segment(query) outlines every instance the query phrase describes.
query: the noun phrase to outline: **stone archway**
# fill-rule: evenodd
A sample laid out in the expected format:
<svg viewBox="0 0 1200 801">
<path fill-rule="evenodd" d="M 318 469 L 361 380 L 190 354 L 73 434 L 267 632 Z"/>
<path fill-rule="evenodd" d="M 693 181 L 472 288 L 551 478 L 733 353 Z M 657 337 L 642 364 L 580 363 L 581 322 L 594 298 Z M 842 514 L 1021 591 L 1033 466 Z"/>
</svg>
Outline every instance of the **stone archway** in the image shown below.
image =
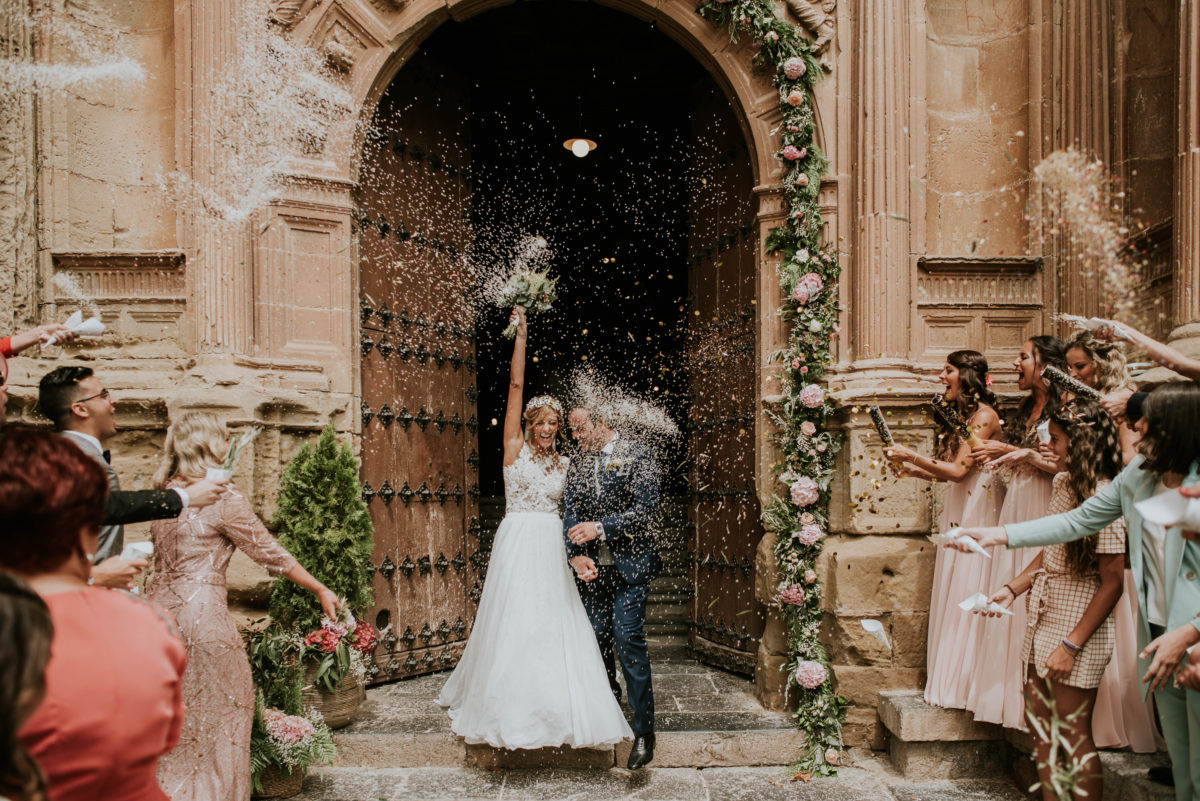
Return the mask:
<svg viewBox="0 0 1200 801">
<path fill-rule="evenodd" d="M 399 2 L 376 0 L 368 4 L 334 4 L 324 7 L 307 1 L 275 2 L 277 19 L 297 36 L 316 42 L 329 57 L 331 64 L 345 73 L 346 84 L 364 113 L 370 113 L 390 82 L 433 30 L 446 20 L 469 18 L 507 4 L 501 0 L 477 0 L 473 2 Z M 329 241 L 322 249 L 334 280 L 330 294 L 341 335 L 335 338 L 345 345 L 359 341 L 357 258 L 350 232 L 353 207 L 350 196 L 357 181 L 362 141 L 349 129 L 329 138 L 321 158 L 298 160 L 294 165 L 292 187 L 268 213 L 285 224 L 265 226 L 254 247 L 262 276 L 292 275 L 281 262 L 290 231 L 316 227 Z M 690 2 L 674 0 L 659 4 L 640 2 L 604 2 L 600 3 L 653 24 L 678 43 L 709 72 L 728 99 L 748 147 L 756 202 L 757 242 L 782 220 L 785 209 L 776 179 L 781 173 L 769 131 L 778 118 L 778 96 L 768 77 L 751 70 L 753 51 L 749 44 L 731 45 L 726 34 L 698 16 Z M 757 313 L 751 324 L 754 334 L 754 396 L 748 413 L 757 417 L 768 405 L 772 394 L 768 359 L 786 337 L 778 315 L 778 283 L 774 267 L 760 248 L 753 258 L 757 273 L 751 277 L 757 298 Z M 782 650 L 777 623 L 768 622 L 764 643 L 757 658 L 759 676 L 762 693 L 779 702 L 774 691 Z M 773 481 L 771 445 L 762 437 L 755 437 L 752 482 L 761 502 L 769 496 Z M 357 411 L 362 398 L 362 376 L 351 372 L 334 377 L 334 389 L 348 399 L 347 407 Z M 759 601 L 769 598 L 773 564 L 771 543 L 764 540 L 758 547 Z M 286 307 L 286 296 L 275 301 Z"/>
</svg>

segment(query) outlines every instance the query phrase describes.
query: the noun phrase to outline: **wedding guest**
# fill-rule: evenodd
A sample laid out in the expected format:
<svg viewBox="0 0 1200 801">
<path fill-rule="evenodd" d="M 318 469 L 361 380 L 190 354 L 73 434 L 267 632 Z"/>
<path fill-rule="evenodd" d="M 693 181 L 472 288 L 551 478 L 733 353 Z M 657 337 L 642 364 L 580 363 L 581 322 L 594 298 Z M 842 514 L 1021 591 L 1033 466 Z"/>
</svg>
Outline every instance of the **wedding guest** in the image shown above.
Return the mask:
<svg viewBox="0 0 1200 801">
<path fill-rule="evenodd" d="M 110 392 L 90 368 L 70 366 L 57 368 L 42 378 L 39 385 L 39 406 L 42 414 L 52 421 L 56 429 L 99 464 L 107 475 L 110 496 L 104 511 L 99 546 L 95 555 L 94 583 L 120 589 L 128 588 L 139 571 L 148 564 L 145 559 L 121 559 L 124 542 L 123 524 L 178 516 L 181 510 L 190 506 L 201 507 L 213 503 L 224 489 L 215 482 L 200 481 L 168 491 L 121 492 L 118 475 L 111 465 L 111 456 L 103 443 L 116 433 L 115 402 Z"/>
<path fill-rule="evenodd" d="M 45 801 L 47 792 L 45 779 L 39 767 L 17 738 L 18 731 L 35 711 L 45 696 L 45 669 L 49 659 L 53 627 L 46 604 L 20 579 L 0 570 L 0 797 L 18 801 Z"/>
<path fill-rule="evenodd" d="M 4 424 L 6 417 L 7 393 L 9 370 L 7 359 L 14 356 L 35 344 L 48 341 L 53 336 L 64 345 L 75 339 L 75 335 L 63 324 L 49 324 L 36 327 L 9 337 L 0 338 L 0 425 Z"/>
<path fill-rule="evenodd" d="M 987 586 L 987 562 L 972 554 L 964 554 L 948 549 L 938 549 L 935 561 L 927 644 L 927 679 L 924 696 L 927 703 L 948 708 L 965 708 L 970 684 L 977 669 L 976 658 L 987 621 L 960 609 L 958 603 Z M 970 445 L 951 426 L 939 419 L 937 458 L 927 457 L 899 444 L 885 450 L 886 458 L 901 465 L 903 475 L 948 483 L 941 523 L 942 532 L 959 525 L 987 526 L 996 524 L 1004 494 L 1003 485 L 973 462 Z M 945 387 L 944 396 L 981 440 L 999 437 L 1002 425 L 995 409 L 995 398 L 989 386 L 988 365 L 984 355 L 970 349 L 950 352 L 938 378 Z"/>
<path fill-rule="evenodd" d="M 1027 665 L 1027 686 L 1043 799 L 1056 801 L 1049 780 L 1053 767 L 1050 741 L 1037 735 L 1049 729 L 1051 700 L 1060 716 L 1079 710 L 1077 718 L 1067 720 L 1065 736 L 1074 757 L 1084 769 L 1077 786 L 1079 798 L 1100 798 L 1103 792 L 1100 767 L 1093 735 L 1093 714 L 1099 685 L 1113 654 L 1116 631 L 1113 611 L 1124 590 L 1125 523 L 1120 517 L 1093 537 L 1045 547 L 1020 574 L 988 598 L 1007 610 L 1019 596 L 1028 591 L 1026 606 L 1028 617 L 1021 662 Z M 1093 400 L 1077 399 L 1050 414 L 1048 448 L 1060 470 L 1054 477 L 1049 513 L 1069 511 L 1110 483 L 1123 468 L 1116 428 L 1108 414 Z"/>
<path fill-rule="evenodd" d="M 88 585 L 107 488 L 105 474 L 95 462 L 63 437 L 31 430 L 7 430 L 0 435 L 0 567 L 24 579 L 45 602 L 54 626 L 44 700 L 18 734 L 21 743 L 41 768 L 47 780 L 50 801 L 168 801 L 155 780 L 158 759 L 177 742 L 183 714 L 181 690 L 186 654 L 172 623 L 157 609 L 134 596 Z"/>
<path fill-rule="evenodd" d="M 182 687 L 187 714 L 178 746 L 160 762 L 159 781 L 173 801 L 242 801 L 250 796 L 250 738 L 254 709 L 254 686 L 241 638 L 226 605 L 226 571 L 235 550 L 240 550 L 273 573 L 283 575 L 317 595 L 327 617 L 337 619 L 338 598 L 310 574 L 268 532 L 240 490 L 231 485 L 219 502 L 202 510 L 186 509 L 178 520 L 157 521 L 151 526 L 156 564 L 148 598 L 175 616 L 188 648 L 188 664 Z M 182 486 L 205 475 L 206 469 L 220 466 L 230 446 L 225 424 L 211 413 L 191 412 L 180 417 L 169 429 L 155 483 L 162 488 Z"/>
<path fill-rule="evenodd" d="M 1128 527 L 1127 546 L 1137 591 L 1139 668 L 1142 672 L 1143 692 L 1152 692 L 1172 763 L 1177 801 L 1193 801 L 1200 796 L 1200 736 L 1195 723 L 1200 719 L 1200 695 L 1174 685 L 1172 678 L 1181 666 L 1188 648 L 1200 641 L 1200 581 L 1200 543 L 1184 537 L 1178 526 L 1167 529 L 1144 520 L 1135 504 L 1160 493 L 1199 481 L 1197 455 L 1200 451 L 1200 387 L 1193 383 L 1172 383 L 1158 387 L 1146 397 L 1143 410 L 1145 433 L 1139 444 L 1140 455 L 1105 488 L 1069 512 L 1006 526 L 963 530 L 985 546 L 1005 544 L 1011 549 L 1069 542 L 1090 536 L 1124 516 Z"/>
<path fill-rule="evenodd" d="M 1098 338 L 1109 340 L 1117 340 L 1122 338 L 1118 333 L 1118 328 L 1134 346 L 1142 349 L 1151 360 L 1193 381 L 1200 381 L 1200 360 L 1186 355 L 1170 346 L 1157 341 L 1125 322 L 1110 321 L 1111 324 L 1095 332 Z M 1133 391 L 1133 387 L 1125 387 L 1111 392 L 1104 397 L 1103 404 L 1108 412 L 1115 416 L 1122 416 L 1125 405 Z"/>
<path fill-rule="evenodd" d="M 1157 750 L 1156 730 L 1150 705 L 1142 699 L 1137 680 L 1136 649 L 1131 646 L 1136 640 L 1136 594 L 1132 570 L 1124 569 L 1124 590 L 1112 614 L 1115 626 L 1116 648 L 1100 684 L 1092 717 L 1092 732 L 1098 748 L 1129 748 L 1140 753 L 1151 753 Z M 1066 362 L 1071 376 L 1105 395 L 1134 387 L 1124 354 L 1118 344 L 1105 341 L 1084 330 L 1070 341 L 1066 349 Z M 1123 464 L 1127 464 L 1137 455 L 1136 445 L 1141 436 L 1132 427 L 1140 415 L 1140 401 L 1122 418 L 1115 418 L 1121 449 Z"/>
<path fill-rule="evenodd" d="M 1018 387 L 1028 393 L 1004 424 L 1004 441 L 986 440 L 972 451 L 972 459 L 1007 473 L 1007 488 L 998 519 L 1001 524 L 1028 520 L 1043 515 L 1050 500 L 1052 479 L 1057 466 L 1037 452 L 1037 426 L 1049 418 L 1062 401 L 1058 389 L 1041 378 L 1041 371 L 1049 364 L 1065 370 L 1063 341 L 1053 336 L 1035 336 L 1024 343 L 1013 365 L 1018 374 Z M 1025 610 L 1018 608 L 1011 617 L 987 621 L 983 647 L 978 656 L 979 669 L 969 693 L 967 707 L 979 721 L 1001 724 L 1009 728 L 1025 729 L 1024 701 L 1025 667 L 1020 658 L 1026 624 Z M 986 587 L 998 587 L 1012 579 L 1032 560 L 1037 552 L 1031 549 L 1022 551 L 1000 551 L 989 561 Z"/>
</svg>

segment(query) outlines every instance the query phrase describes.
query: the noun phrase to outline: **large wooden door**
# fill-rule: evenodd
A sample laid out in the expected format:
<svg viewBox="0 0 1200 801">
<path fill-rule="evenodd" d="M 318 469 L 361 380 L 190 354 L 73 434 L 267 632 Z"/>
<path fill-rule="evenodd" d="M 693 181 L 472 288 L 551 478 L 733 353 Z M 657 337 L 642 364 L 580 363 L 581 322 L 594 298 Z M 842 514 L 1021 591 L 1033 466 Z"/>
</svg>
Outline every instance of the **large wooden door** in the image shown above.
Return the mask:
<svg viewBox="0 0 1200 801">
<path fill-rule="evenodd" d="M 688 355 L 691 408 L 688 426 L 690 456 L 689 517 L 693 529 L 692 572 L 695 590 L 690 619 L 690 645 L 698 660 L 752 676 L 757 660 L 758 642 L 765 624 L 765 612 L 754 596 L 756 548 L 763 534 L 754 477 L 756 422 L 755 408 L 756 282 L 757 233 L 750 160 L 745 141 L 725 98 L 716 89 L 698 90 L 692 130 L 696 156 L 692 174 L 689 246 L 689 290 L 693 304 L 689 318 Z"/>
<path fill-rule="evenodd" d="M 375 526 L 374 583 L 376 606 L 371 618 L 381 631 L 370 673 L 375 683 L 446 669 L 457 663 L 472 624 L 486 561 L 478 551 L 478 470 L 474 322 L 468 299 L 470 280 L 464 255 L 469 244 L 470 178 L 466 85 L 455 75 L 419 55 L 401 71 L 381 100 L 364 148 L 359 194 L 358 235 L 361 269 L 362 490 Z"/>
</svg>

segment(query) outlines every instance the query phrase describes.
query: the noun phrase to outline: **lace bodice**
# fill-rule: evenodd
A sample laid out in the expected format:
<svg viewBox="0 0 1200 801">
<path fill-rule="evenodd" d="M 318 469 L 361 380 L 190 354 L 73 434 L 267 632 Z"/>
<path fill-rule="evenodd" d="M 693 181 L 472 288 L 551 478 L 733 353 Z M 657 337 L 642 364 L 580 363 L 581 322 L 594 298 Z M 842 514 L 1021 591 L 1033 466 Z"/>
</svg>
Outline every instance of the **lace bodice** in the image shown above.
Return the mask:
<svg viewBox="0 0 1200 801">
<path fill-rule="evenodd" d="M 503 466 L 506 504 L 506 513 L 531 512 L 542 512 L 558 514 L 564 490 L 568 458 L 563 456 L 556 457 L 556 463 L 535 459 L 532 450 L 524 443 L 514 464 Z"/>
</svg>

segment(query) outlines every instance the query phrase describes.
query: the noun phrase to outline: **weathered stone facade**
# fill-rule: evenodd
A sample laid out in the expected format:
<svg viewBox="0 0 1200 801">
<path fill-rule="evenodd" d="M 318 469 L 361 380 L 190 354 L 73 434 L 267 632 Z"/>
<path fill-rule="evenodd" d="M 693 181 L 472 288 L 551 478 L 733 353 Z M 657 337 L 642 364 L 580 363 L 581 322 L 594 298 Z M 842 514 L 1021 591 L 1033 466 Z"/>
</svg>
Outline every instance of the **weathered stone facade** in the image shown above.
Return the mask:
<svg viewBox="0 0 1200 801">
<path fill-rule="evenodd" d="M 1200 12 L 1194 4 L 1155 0 L 1017 0 L 1005 3 L 934 0 L 844 0 L 836 5 L 828 74 L 816 96 L 821 141 L 833 164 L 821 191 L 828 241 L 837 242 L 844 266 L 842 335 L 834 384 L 846 438 L 825 564 L 827 639 L 840 691 L 853 702 L 846 740 L 872 742 L 878 730 L 873 706 L 878 690 L 922 686 L 933 550 L 925 535 L 937 521 L 937 494 L 869 468 L 881 456 L 868 419 L 854 404 L 874 397 L 894 414 L 902 434 L 929 445 L 930 429 L 915 409 L 931 392 L 945 352 L 967 346 L 985 351 L 1006 390 L 1005 366 L 1027 336 L 1051 329 L 1050 312 L 1093 313 L 1096 293 L 1064 244 L 1029 254 L 1028 172 L 1054 149 L 1077 143 L 1112 164 L 1164 254 L 1144 296 L 1167 310 L 1158 329 L 1188 350 L 1200 350 L 1200 93 Z M 154 184 L 154 175 L 179 168 L 203 176 L 221 156 L 211 132 L 199 125 L 214 77 L 229 57 L 237 0 L 90 0 L 53 6 L 88 23 L 90 9 L 100 10 L 150 69 L 144 84 L 6 109 L 0 132 L 4 203 L 0 205 L 0 327 L 6 332 L 60 317 L 53 276 L 68 272 L 97 300 L 112 334 L 81 347 L 13 360 L 10 418 L 32 418 L 37 377 L 62 360 L 94 364 L 118 398 L 120 468 L 127 486 L 145 486 L 168 419 L 188 408 L 214 409 L 232 421 L 265 424 L 246 483 L 264 514 L 281 467 L 303 439 L 332 418 L 349 437 L 359 432 L 357 251 L 350 234 L 361 143 L 353 125 L 338 128 L 318 154 L 294 158 L 285 195 L 237 234 L 173 212 Z M 316 41 L 337 69 L 365 120 L 390 81 L 439 23 L 487 13 L 505 0 L 275 0 L 273 14 L 292 36 Z M 745 132 L 755 178 L 760 240 L 784 213 L 772 130 L 778 119 L 776 90 L 752 65 L 753 51 L 696 15 L 693 0 L 597 0 L 655 25 L 699 60 L 723 88 Z M 759 407 L 768 408 L 777 392 L 768 358 L 783 340 L 775 263 L 763 253 L 758 281 Z M 782 704 L 782 637 L 776 620 L 762 637 L 758 682 L 765 702 Z M 233 577 L 235 602 L 261 599 L 262 573 L 239 561 Z M 758 549 L 758 597 L 767 604 L 775 598 L 770 540 Z M 758 491 L 764 498 L 774 490 L 772 447 L 766 439 L 757 445 Z M 52 55 L 55 42 L 0 40 L 5 53 Z M 882 620 L 894 644 L 890 653 L 861 630 L 861 618 Z"/>
</svg>

